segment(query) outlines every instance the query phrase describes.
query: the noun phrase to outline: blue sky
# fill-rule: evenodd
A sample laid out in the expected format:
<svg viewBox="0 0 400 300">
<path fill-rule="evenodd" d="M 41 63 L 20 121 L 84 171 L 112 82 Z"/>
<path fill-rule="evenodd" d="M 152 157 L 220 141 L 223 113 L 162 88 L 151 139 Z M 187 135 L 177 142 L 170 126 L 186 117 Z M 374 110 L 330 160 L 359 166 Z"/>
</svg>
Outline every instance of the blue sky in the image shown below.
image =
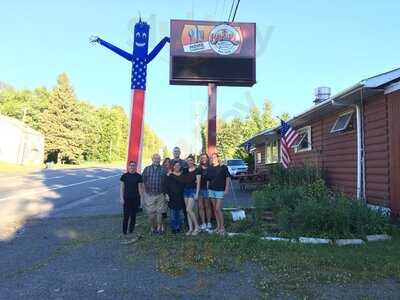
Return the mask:
<svg viewBox="0 0 400 300">
<path fill-rule="evenodd" d="M 318 0 L 296 1 L 242 0 L 236 17 L 237 21 L 257 22 L 257 84 L 251 88 L 224 87 L 218 88 L 218 116 L 229 117 L 235 115 L 244 116 L 249 101 L 260 106 L 266 98 L 271 101 L 276 114 L 287 111 L 292 115 L 307 109 L 312 104 L 314 87 L 329 86 L 336 93 L 362 79 L 400 66 L 400 41 L 398 37 L 400 1 L 358 0 Z M 169 34 L 169 20 L 173 18 L 189 18 L 205 20 L 224 20 L 228 18 L 231 0 L 107 1 L 79 1 L 75 0 L 61 1 L 40 0 L 10 1 L 0 2 L 0 80 L 19 88 L 52 87 L 58 74 L 64 71 L 68 74 L 79 98 L 97 105 L 120 104 L 129 112 L 130 92 L 130 63 L 99 46 L 91 46 L 88 42 L 89 35 L 96 35 L 128 51 L 132 50 L 132 29 L 140 10 L 142 17 L 150 23 L 150 50 L 164 36 Z M 145 120 L 170 147 L 179 144 L 187 149 L 199 142 L 195 135 L 196 117 L 204 118 L 207 93 L 207 87 L 169 86 L 169 47 L 165 47 L 148 68 Z"/>
</svg>

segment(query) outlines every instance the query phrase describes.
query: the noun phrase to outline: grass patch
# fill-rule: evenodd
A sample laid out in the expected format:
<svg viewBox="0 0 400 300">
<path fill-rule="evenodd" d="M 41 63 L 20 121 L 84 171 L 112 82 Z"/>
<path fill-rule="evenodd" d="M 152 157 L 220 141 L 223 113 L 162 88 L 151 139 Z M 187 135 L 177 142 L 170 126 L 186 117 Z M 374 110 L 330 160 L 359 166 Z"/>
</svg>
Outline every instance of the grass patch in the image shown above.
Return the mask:
<svg viewBox="0 0 400 300">
<path fill-rule="evenodd" d="M 61 257 L 67 257 L 72 251 L 97 243 L 100 248 L 106 244 L 120 250 L 116 255 L 122 255 L 121 261 L 134 264 L 139 264 L 150 259 L 154 262 L 158 271 L 175 277 L 184 276 L 190 269 L 201 273 L 200 278 L 207 278 L 207 272 L 223 273 L 240 271 L 244 268 L 249 276 L 254 276 L 258 288 L 266 298 L 278 295 L 283 298 L 296 296 L 307 299 L 318 296 L 317 291 L 321 285 L 345 285 L 353 283 L 378 283 L 387 279 L 400 280 L 400 233 L 398 229 L 394 230 L 391 241 L 368 243 L 364 245 L 340 247 L 329 245 L 310 245 L 263 241 L 255 233 L 244 236 L 226 237 L 204 234 L 194 237 L 188 237 L 182 234 L 176 235 L 169 233 L 163 236 L 150 236 L 146 216 L 142 213 L 138 218 L 137 232 L 143 236 L 138 242 L 127 245 L 120 245 L 118 236 L 120 232 L 121 216 L 104 216 L 69 218 L 64 220 L 60 229 L 66 229 L 80 233 L 76 238 L 67 239 L 53 249 L 46 258 L 34 261 L 29 265 L 10 272 L 2 272 L 0 279 L 9 279 L 31 274 L 49 265 Z M 253 230 L 247 221 L 235 223 L 227 221 L 227 230 L 241 228 L 249 232 Z M 201 290 L 206 283 L 200 281 L 198 289 Z M 249 263 L 253 268 L 245 268 Z"/>
<path fill-rule="evenodd" d="M 195 237 L 188 237 L 183 234 L 176 234 L 168 233 L 163 236 L 149 236 L 147 228 L 143 233 L 144 237 L 131 247 L 135 247 L 135 255 L 137 255 L 137 249 L 141 255 L 154 255 L 156 258 L 157 269 L 161 272 L 174 276 L 179 276 L 184 274 L 188 269 L 192 268 L 198 271 L 214 270 L 220 272 L 225 272 L 234 270 L 236 263 L 225 249 L 225 243 L 220 243 L 220 237 L 203 234 Z M 233 241 L 227 239 L 226 242 Z"/>
<path fill-rule="evenodd" d="M 265 296 L 273 296 L 284 291 L 290 294 L 309 298 L 314 295 L 315 287 L 321 284 L 348 284 L 358 282 L 365 283 L 388 279 L 400 280 L 400 233 L 395 229 L 392 241 L 371 243 L 359 246 L 338 247 L 331 245 L 310 245 L 263 241 L 255 233 L 247 236 L 223 237 L 205 234 L 194 237 L 187 237 L 182 234 L 176 235 L 169 233 L 163 236 L 151 236 L 147 227 L 142 225 L 138 229 L 144 236 L 136 243 L 129 246 L 133 248 L 129 256 L 155 256 L 158 270 L 172 276 L 184 276 L 189 269 L 193 269 L 197 271 L 230 272 L 239 270 L 244 263 L 255 263 L 261 270 L 257 276 L 258 287 Z M 245 221 L 241 223 L 234 223 L 228 226 L 249 226 Z"/>
</svg>

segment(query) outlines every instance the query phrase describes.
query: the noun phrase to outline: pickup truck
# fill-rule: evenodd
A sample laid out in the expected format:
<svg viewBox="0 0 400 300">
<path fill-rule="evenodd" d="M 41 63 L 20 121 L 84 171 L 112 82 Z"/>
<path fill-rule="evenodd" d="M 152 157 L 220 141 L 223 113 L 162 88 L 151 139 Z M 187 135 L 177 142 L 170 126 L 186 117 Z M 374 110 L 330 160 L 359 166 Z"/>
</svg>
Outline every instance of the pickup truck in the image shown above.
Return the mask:
<svg viewBox="0 0 400 300">
<path fill-rule="evenodd" d="M 232 178 L 234 178 L 238 175 L 247 173 L 248 171 L 248 167 L 246 163 L 241 159 L 227 159 L 225 162 L 225 163 L 228 168 L 230 174 Z"/>
</svg>

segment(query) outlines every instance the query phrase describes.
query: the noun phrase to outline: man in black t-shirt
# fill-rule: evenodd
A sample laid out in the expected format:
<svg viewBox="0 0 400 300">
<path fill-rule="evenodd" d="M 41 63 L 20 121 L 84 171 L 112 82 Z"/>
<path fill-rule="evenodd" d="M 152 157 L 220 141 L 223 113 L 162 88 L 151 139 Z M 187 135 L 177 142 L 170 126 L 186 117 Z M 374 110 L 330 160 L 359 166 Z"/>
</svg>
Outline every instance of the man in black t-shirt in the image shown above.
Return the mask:
<svg viewBox="0 0 400 300">
<path fill-rule="evenodd" d="M 172 166 L 177 162 L 179 162 L 181 166 L 183 174 L 184 173 L 186 173 L 188 166 L 186 161 L 180 158 L 181 152 L 180 148 L 176 146 L 176 147 L 173 148 L 173 159 L 171 161 L 171 166 Z"/>
<path fill-rule="evenodd" d="M 129 233 L 132 233 L 134 231 L 136 220 L 136 214 L 140 205 L 140 199 L 143 194 L 144 189 L 143 184 L 142 176 L 137 173 L 137 165 L 135 161 L 130 161 L 128 165 L 128 172 L 124 173 L 120 179 L 121 183 L 120 188 L 120 201 L 123 206 L 123 234 L 126 238 L 128 231 L 128 222 L 129 224 Z M 126 241 L 123 242 L 126 243 Z"/>
<path fill-rule="evenodd" d="M 181 152 L 180 148 L 177 146 L 176 145 L 173 149 L 173 159 L 171 159 L 170 165 L 172 166 L 177 162 L 179 162 L 181 167 L 181 170 L 183 174 L 186 174 L 188 170 L 188 165 L 186 161 L 180 158 Z M 185 205 L 183 210 L 184 218 L 184 222 L 186 226 L 187 228 L 188 226 L 188 221 L 187 216 L 186 207 Z"/>
</svg>

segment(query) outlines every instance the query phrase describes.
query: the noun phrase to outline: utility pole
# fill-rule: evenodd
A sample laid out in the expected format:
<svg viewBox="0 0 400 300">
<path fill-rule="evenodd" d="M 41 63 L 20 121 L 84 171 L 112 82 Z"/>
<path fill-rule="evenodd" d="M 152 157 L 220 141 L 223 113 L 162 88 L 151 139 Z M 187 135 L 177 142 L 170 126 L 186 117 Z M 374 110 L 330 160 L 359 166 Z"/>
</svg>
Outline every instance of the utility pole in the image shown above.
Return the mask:
<svg viewBox="0 0 400 300">
<path fill-rule="evenodd" d="M 217 102 L 217 85 L 214 83 L 209 83 L 208 86 L 208 147 L 207 151 L 209 156 L 216 152 L 216 124 L 217 106 L 216 108 Z"/>
</svg>

